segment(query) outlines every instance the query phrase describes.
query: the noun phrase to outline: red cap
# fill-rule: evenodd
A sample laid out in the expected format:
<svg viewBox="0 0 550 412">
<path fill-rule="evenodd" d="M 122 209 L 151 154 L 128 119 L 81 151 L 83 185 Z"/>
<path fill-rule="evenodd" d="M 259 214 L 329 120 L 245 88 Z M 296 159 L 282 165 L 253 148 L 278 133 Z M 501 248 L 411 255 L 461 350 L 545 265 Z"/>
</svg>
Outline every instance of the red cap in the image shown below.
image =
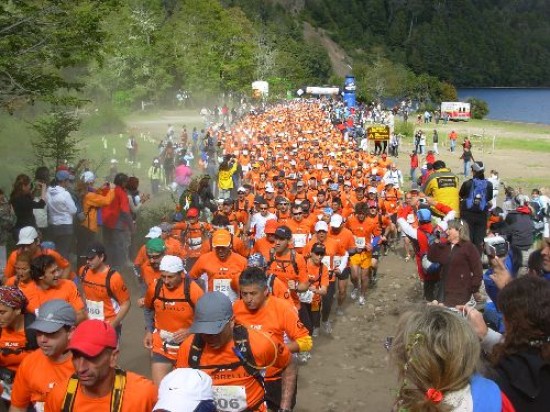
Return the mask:
<svg viewBox="0 0 550 412">
<path fill-rule="evenodd" d="M 195 218 L 199 216 L 199 211 L 197 208 L 193 207 L 191 208 L 189 208 L 186 214 L 186 217 L 189 218 Z"/>
<path fill-rule="evenodd" d="M 116 349 L 118 344 L 118 339 L 115 329 L 109 324 L 104 321 L 94 319 L 90 319 L 84 321 L 77 326 L 73 333 L 68 346 L 68 350 L 75 350 L 85 355 L 92 357 L 99 355 L 105 348 L 111 348 Z"/>
<path fill-rule="evenodd" d="M 264 232 L 266 234 L 274 234 L 278 226 L 278 222 L 276 220 L 272 219 L 268 219 L 266 222 Z"/>
</svg>

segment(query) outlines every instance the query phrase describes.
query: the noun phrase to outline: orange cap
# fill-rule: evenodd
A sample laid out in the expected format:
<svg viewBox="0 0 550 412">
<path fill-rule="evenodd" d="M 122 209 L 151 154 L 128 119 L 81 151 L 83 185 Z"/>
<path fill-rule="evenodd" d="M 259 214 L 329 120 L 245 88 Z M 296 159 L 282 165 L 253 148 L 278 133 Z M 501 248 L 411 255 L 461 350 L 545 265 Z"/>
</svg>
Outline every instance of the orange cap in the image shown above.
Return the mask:
<svg viewBox="0 0 550 412">
<path fill-rule="evenodd" d="M 230 232 L 228 230 L 222 229 L 218 229 L 220 230 L 216 230 L 213 234 L 212 241 L 212 246 L 215 247 L 229 247 L 231 244 L 232 237 Z"/>
<path fill-rule="evenodd" d="M 278 222 L 274 219 L 270 219 L 266 221 L 264 232 L 266 234 L 274 234 L 278 226 Z"/>
</svg>

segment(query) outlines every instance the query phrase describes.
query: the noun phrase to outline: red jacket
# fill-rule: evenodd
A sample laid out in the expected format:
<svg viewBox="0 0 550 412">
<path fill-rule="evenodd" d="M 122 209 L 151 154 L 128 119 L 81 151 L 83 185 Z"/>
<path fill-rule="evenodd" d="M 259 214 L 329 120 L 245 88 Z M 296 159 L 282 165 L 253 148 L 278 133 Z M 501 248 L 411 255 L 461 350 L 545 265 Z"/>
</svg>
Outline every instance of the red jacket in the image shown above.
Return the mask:
<svg viewBox="0 0 550 412">
<path fill-rule="evenodd" d="M 110 229 L 130 229 L 132 222 L 128 197 L 126 191 L 119 186 L 115 186 L 115 196 L 113 200 L 109 205 L 102 208 L 102 221 L 104 226 Z"/>
</svg>

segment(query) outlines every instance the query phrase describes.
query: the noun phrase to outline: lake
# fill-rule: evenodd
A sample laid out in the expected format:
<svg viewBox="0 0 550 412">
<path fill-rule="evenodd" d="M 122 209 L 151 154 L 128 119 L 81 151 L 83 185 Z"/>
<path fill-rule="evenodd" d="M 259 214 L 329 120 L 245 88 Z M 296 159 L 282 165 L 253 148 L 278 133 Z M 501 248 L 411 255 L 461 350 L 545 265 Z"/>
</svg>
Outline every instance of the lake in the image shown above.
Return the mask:
<svg viewBox="0 0 550 412">
<path fill-rule="evenodd" d="M 464 101 L 471 96 L 488 102 L 490 112 L 487 119 L 498 120 L 550 124 L 550 89 L 526 88 L 469 88 L 465 89 L 458 89 L 459 100 Z"/>
</svg>

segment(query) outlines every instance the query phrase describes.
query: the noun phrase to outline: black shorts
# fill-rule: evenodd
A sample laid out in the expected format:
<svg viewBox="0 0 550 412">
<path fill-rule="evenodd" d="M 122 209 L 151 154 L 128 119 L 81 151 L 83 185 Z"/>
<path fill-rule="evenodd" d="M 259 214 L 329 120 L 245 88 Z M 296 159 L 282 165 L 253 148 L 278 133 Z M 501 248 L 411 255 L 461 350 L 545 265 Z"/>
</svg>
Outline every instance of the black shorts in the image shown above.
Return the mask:
<svg viewBox="0 0 550 412">
<path fill-rule="evenodd" d="M 390 215 L 390 219 L 393 224 L 397 224 L 397 214 L 395 213 Z"/>
<path fill-rule="evenodd" d="M 337 278 L 340 280 L 345 280 L 349 278 L 351 273 L 351 271 L 349 267 L 346 267 L 344 270 L 344 271 L 337 275 Z"/>
<path fill-rule="evenodd" d="M 165 356 L 156 352 L 153 352 L 151 355 L 151 361 L 154 363 L 162 363 L 175 365 L 176 361 L 168 358 L 168 357 Z"/>
<path fill-rule="evenodd" d="M 282 394 L 282 383 L 281 379 L 275 379 L 273 380 L 265 380 L 264 384 L 265 386 L 265 401 L 267 405 L 269 410 L 277 411 L 280 407 L 280 402 Z M 296 404 L 297 392 L 297 384 L 292 398 L 291 409 L 295 409 L 294 408 Z"/>
</svg>

